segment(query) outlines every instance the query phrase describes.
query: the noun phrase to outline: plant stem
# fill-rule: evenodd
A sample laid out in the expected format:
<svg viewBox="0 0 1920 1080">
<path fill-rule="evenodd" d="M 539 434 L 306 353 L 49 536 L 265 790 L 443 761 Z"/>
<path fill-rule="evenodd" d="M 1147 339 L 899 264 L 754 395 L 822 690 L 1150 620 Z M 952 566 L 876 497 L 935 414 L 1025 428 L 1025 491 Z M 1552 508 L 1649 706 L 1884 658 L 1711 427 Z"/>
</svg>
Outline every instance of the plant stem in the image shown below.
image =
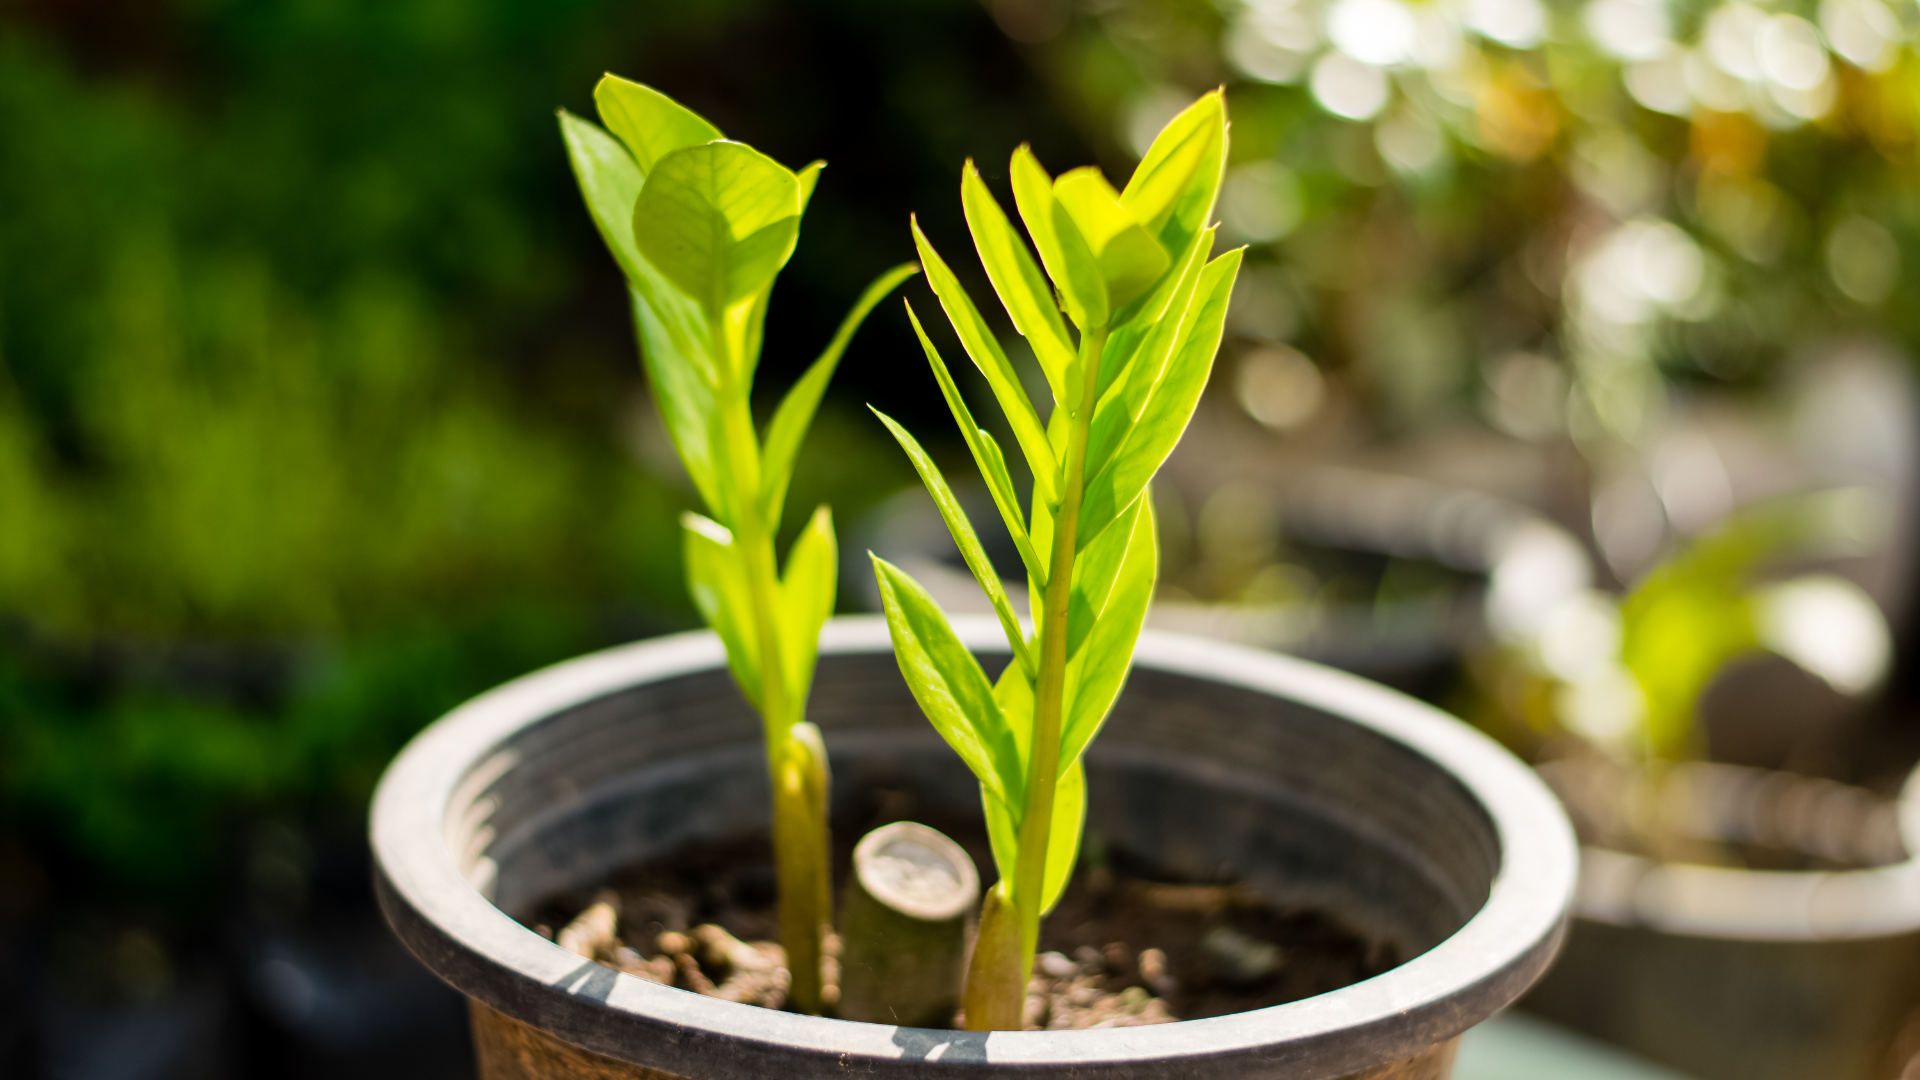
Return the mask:
<svg viewBox="0 0 1920 1080">
<path fill-rule="evenodd" d="M 722 390 L 721 424 L 734 504 L 729 523 L 747 581 L 758 655 L 760 697 L 772 798 L 776 874 L 782 942 L 788 957 L 791 1002 L 805 1013 L 818 1014 L 823 1010 L 821 967 L 823 933 L 831 915 L 826 808 L 827 763 L 816 730 L 801 732 L 803 703 L 794 699 L 785 674 L 778 621 L 779 579 L 772 524 L 761 517 L 759 448 L 746 388 L 730 381 Z M 722 372 L 733 367 L 721 356 Z"/>
<path fill-rule="evenodd" d="M 1018 853 L 1012 891 L 1020 932 L 1019 967 L 997 973 L 984 995 L 993 1001 L 992 1016 L 1002 1018 L 1011 1015 L 1017 1023 L 1037 945 L 1061 748 L 1069 613 L 1079 517 L 1084 493 L 1086 452 L 1096 399 L 1099 360 L 1109 332 L 1103 325 L 1082 335 L 1079 352 L 1084 381 L 1078 409 L 1070 418 L 1059 505 L 1054 518 L 1052 545 L 1042 610 L 1033 730 L 1029 754 L 1026 802 L 1018 833 Z"/>
</svg>

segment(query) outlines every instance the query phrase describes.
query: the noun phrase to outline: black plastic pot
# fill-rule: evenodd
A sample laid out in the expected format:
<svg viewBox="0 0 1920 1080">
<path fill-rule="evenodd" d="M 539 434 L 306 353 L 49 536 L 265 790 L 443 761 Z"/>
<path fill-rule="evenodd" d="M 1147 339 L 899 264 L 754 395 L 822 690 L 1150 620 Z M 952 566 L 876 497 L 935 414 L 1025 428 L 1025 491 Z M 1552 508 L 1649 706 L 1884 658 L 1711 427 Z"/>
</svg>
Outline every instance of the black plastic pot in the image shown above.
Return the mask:
<svg viewBox="0 0 1920 1080">
<path fill-rule="evenodd" d="M 1517 998 L 1547 966 L 1558 946 L 1577 868 L 1572 833 L 1557 803 L 1531 772 L 1478 732 L 1410 698 L 1326 668 L 1217 642 L 1147 633 L 1125 692 L 1089 756 L 1090 828 L 1130 854 L 1192 879 L 1239 878 L 1281 903 L 1324 907 L 1412 959 L 1382 975 L 1322 996 L 1257 1011 L 1153 1027 L 1094 1031 L 974 1033 L 853 1023 L 756 1009 L 649 983 L 581 959 L 520 925 L 509 914 L 689 843 L 764 828 L 768 805 L 759 724 L 730 681 L 717 638 L 698 632 L 611 650 L 538 672 L 478 698 L 424 731 L 394 762 L 377 791 L 371 822 L 379 898 L 396 933 L 422 962 L 473 1000 L 482 1076 L 686 1076 L 697 1080 L 836 1077 L 1345 1077 L 1446 1078 L 1456 1036 Z M 920 715 L 897 671 L 883 621 L 862 617 L 828 624 L 809 712 L 824 730 L 841 803 L 877 786 L 912 789 L 920 806 L 945 814 L 979 814 L 976 782 Z M 961 620 L 957 629 L 984 658 L 1005 648 L 992 620 Z"/>
<path fill-rule="evenodd" d="M 1874 869 L 1828 872 L 1755 871 L 1663 862 L 1596 847 L 1583 847 L 1576 915 L 1563 960 L 1524 1002 L 1522 1007 L 1705 1080 L 1887 1080 L 1920 1074 L 1920 908 L 1920 769 L 1907 781 L 1899 809 L 1907 859 Z M 1738 820 L 1773 787 L 1808 786 L 1798 777 L 1705 765 L 1709 776 L 1754 775 L 1755 784 L 1724 783 L 1702 825 L 1718 826 L 1722 839 L 1744 839 Z"/>
</svg>

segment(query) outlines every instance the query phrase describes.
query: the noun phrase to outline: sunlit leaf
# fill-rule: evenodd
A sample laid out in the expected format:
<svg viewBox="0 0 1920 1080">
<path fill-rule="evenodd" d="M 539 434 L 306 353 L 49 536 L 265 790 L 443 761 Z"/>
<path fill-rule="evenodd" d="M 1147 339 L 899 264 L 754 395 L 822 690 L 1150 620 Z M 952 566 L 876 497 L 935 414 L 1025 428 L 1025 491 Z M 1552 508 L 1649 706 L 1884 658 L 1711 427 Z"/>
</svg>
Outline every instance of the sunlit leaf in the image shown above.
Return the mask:
<svg viewBox="0 0 1920 1080">
<path fill-rule="evenodd" d="M 631 218 L 644 178 L 625 146 L 598 126 L 562 110 L 559 114 L 560 125 L 572 168 L 596 228 L 627 278 L 635 278 L 640 257 L 633 240 Z"/>
<path fill-rule="evenodd" d="M 820 629 L 832 613 L 837 589 L 837 547 L 829 508 L 821 504 L 791 547 L 781 585 L 779 619 L 782 663 L 786 671 L 788 688 L 796 701 L 804 702 L 814 672 Z"/>
<path fill-rule="evenodd" d="M 1018 331 L 1027 339 L 1047 379 L 1055 401 L 1067 400 L 1064 378 L 1076 352 L 1053 298 L 1053 291 L 970 159 L 963 170 L 962 202 L 969 229 L 987 275 Z"/>
<path fill-rule="evenodd" d="M 852 337 L 876 304 L 919 268 L 909 262 L 893 268 L 870 284 L 843 320 L 832 341 L 784 397 L 768 429 L 762 458 L 762 505 L 764 519 L 771 524 L 779 523 L 796 456 L 825 390 Z"/>
<path fill-rule="evenodd" d="M 1076 757 L 1063 769 L 1056 786 L 1047 854 L 1041 909 L 1043 916 L 1056 906 L 1070 879 L 1077 861 L 1085 822 L 1087 805 L 1084 766 L 1080 758 Z"/>
<path fill-rule="evenodd" d="M 1074 582 L 1069 605 L 1069 630 L 1067 653 L 1070 660 L 1077 655 L 1088 633 L 1107 610 L 1122 568 L 1130 552 L 1135 530 L 1134 516 L 1143 512 L 1145 499 L 1138 499 L 1123 512 L 1118 520 L 1081 550 L 1074 563 Z"/>
<path fill-rule="evenodd" d="M 914 221 L 911 228 L 926 276 L 970 358 L 984 375 L 1010 425 L 1032 473 L 1036 487 L 1056 499 L 1058 463 L 1046 439 L 1045 430 L 1008 358 L 958 281 Z"/>
<path fill-rule="evenodd" d="M 1224 179 L 1228 137 L 1224 96 L 1217 90 L 1203 96 L 1163 128 L 1120 195 L 1120 201 L 1170 253 L 1184 251 L 1193 236 L 1208 225 Z"/>
<path fill-rule="evenodd" d="M 624 143 L 643 176 L 650 174 L 659 160 L 673 151 L 723 138 L 720 131 L 709 122 L 651 87 L 607 74 L 598 83 L 594 92 L 596 108 L 608 129 Z"/>
<path fill-rule="evenodd" d="M 1133 521 L 1125 557 L 1114 582 L 1108 602 L 1091 629 L 1084 644 L 1068 664 L 1063 715 L 1061 762 L 1076 760 L 1104 722 L 1127 676 L 1159 568 L 1156 526 L 1150 498 L 1137 499 L 1139 510 Z"/>
<path fill-rule="evenodd" d="M 1063 174 L 1054 184 L 1055 199 L 1074 221 L 1098 264 L 1106 289 L 1108 310 L 1117 311 L 1149 290 L 1172 264 L 1169 254 L 1120 202 L 1118 196 L 1096 167 L 1085 167 Z"/>
<path fill-rule="evenodd" d="M 1029 538 L 1020 514 L 1016 496 L 997 442 L 975 423 L 942 358 L 927 336 L 909 301 L 905 306 L 911 323 L 927 357 L 943 394 L 981 471 L 1004 522 L 1031 575 L 1041 582 L 1046 580 L 1045 567 Z"/>
<path fill-rule="evenodd" d="M 1184 315 L 1191 310 L 1207 261 L 1207 231 L 1191 246 L 1166 309 L 1166 317 L 1145 324 L 1145 331 L 1135 337 L 1139 347 L 1125 359 L 1127 367 L 1100 399 L 1090 428 L 1085 470 L 1091 475 L 1097 475 L 1124 440 L 1154 394 L 1159 391 L 1182 334 Z M 1110 340 L 1109 356 L 1115 351 Z"/>
<path fill-rule="evenodd" d="M 920 707 L 939 732 L 996 799 L 1018 804 L 1024 800 L 1025 778 L 1013 738 L 988 681 L 977 660 L 958 639 L 932 597 L 906 574 L 876 555 L 872 557 L 896 658 L 903 676 Z"/>
<path fill-rule="evenodd" d="M 1068 212 L 1055 200 L 1052 181 L 1024 143 L 1013 155 L 1010 170 L 1016 206 L 1058 294 L 1069 319 L 1084 330 L 1107 323 L 1106 288 L 1094 256 Z"/>
<path fill-rule="evenodd" d="M 721 141 L 676 149 L 658 160 L 642 188 L 632 217 L 637 250 L 683 293 L 701 302 L 713 318 L 767 286 L 791 253 L 797 237 L 800 207 L 800 185 L 794 174 L 761 153 L 741 143 Z"/>
<path fill-rule="evenodd" d="M 703 618 L 722 639 L 734 677 L 749 701 L 759 708 L 761 683 L 750 592 L 739 552 L 728 529 L 694 512 L 682 514 L 687 580 L 695 603 Z"/>
<path fill-rule="evenodd" d="M 934 501 L 967 565 L 991 603 L 1019 663 L 1029 671 L 1033 671 L 1033 660 L 1027 646 L 1025 634 L 1012 608 L 998 574 L 988 558 L 968 518 L 936 465 L 913 437 L 889 417 L 877 410 L 873 410 L 905 451 Z"/>
<path fill-rule="evenodd" d="M 1219 344 L 1231 289 L 1242 256 L 1238 248 L 1209 262 L 1203 271 L 1193 300 L 1182 320 L 1182 328 L 1166 370 L 1125 439 L 1086 487 L 1077 544 L 1084 547 L 1142 492 L 1183 433 L 1206 382 Z"/>
</svg>

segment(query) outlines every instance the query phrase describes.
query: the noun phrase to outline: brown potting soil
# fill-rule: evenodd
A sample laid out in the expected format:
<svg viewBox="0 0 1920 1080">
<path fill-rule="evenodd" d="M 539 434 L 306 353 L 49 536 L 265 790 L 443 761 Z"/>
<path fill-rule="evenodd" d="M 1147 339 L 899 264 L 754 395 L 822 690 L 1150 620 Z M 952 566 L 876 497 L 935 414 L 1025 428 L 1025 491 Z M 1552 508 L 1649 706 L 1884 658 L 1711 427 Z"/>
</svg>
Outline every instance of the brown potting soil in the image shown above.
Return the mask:
<svg viewBox="0 0 1920 1080">
<path fill-rule="evenodd" d="M 1026 1026 L 1031 1031 L 1143 1025 L 1215 1016 L 1275 1005 L 1331 991 L 1384 972 L 1403 960 L 1390 945 L 1368 941 L 1326 911 L 1278 909 L 1241 885 L 1156 880 L 1117 854 L 1097 866 L 1082 864 L 1057 907 L 1045 920 L 1027 1003 Z M 774 1008 L 784 1007 L 788 979 L 778 935 L 770 845 L 763 836 L 689 847 L 662 861 L 627 869 L 598 890 L 555 897 L 525 920 L 536 931 L 589 958 L 637 977 L 728 1000 Z M 949 828 L 981 867 L 992 867 L 983 837 Z M 830 999 L 837 997 L 836 942 L 829 942 L 826 976 Z M 850 860 L 845 850 L 837 862 L 843 876 Z"/>
</svg>

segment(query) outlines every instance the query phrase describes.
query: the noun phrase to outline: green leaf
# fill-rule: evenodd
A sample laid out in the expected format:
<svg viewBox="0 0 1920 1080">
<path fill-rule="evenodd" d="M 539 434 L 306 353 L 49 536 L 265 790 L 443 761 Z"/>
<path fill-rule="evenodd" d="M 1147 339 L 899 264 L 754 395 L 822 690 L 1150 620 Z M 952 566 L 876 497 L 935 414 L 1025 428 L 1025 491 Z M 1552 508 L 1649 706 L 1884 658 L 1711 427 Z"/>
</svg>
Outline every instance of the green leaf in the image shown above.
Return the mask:
<svg viewBox="0 0 1920 1080">
<path fill-rule="evenodd" d="M 819 175 L 826 165 L 825 160 L 815 160 L 797 172 L 796 177 L 799 187 L 799 203 L 802 214 L 809 203 L 818 181 Z"/>
<path fill-rule="evenodd" d="M 572 168 L 596 228 L 627 278 L 637 277 L 640 257 L 634 243 L 630 219 L 645 177 L 625 147 L 595 124 L 561 110 L 558 118 Z"/>
<path fill-rule="evenodd" d="M 1004 586 L 982 547 L 968 518 L 935 464 L 912 436 L 893 420 L 876 409 L 872 409 L 906 452 L 935 503 L 966 563 L 990 601 L 1020 665 L 1030 673 L 1035 670 L 1024 632 L 1005 592 Z"/>
<path fill-rule="evenodd" d="M 715 459 L 718 408 L 707 321 L 692 301 L 669 288 L 644 264 L 640 281 L 651 283 L 656 302 L 650 302 L 638 283 L 629 290 L 640 351 L 654 401 L 684 465 L 707 507 L 715 513 L 725 514 L 724 492 L 720 490 Z"/>
<path fill-rule="evenodd" d="M 933 598 L 904 572 L 871 554 L 897 661 L 912 694 L 934 726 L 995 798 L 1016 805 L 1024 800 L 1025 775 L 1012 734 L 979 663 L 955 635 Z"/>
<path fill-rule="evenodd" d="M 928 280 L 970 358 L 986 378 L 1032 471 L 1036 487 L 1048 493 L 1050 501 L 1058 502 L 1058 464 L 1040 420 L 1008 358 L 953 273 L 924 236 L 915 219 L 912 223 L 913 236 Z"/>
<path fill-rule="evenodd" d="M 981 798 L 991 849 L 1000 879 L 1010 883 L 1014 877 L 1018 861 L 1018 822 L 1015 810 L 1007 805 L 986 786 L 981 784 Z"/>
<path fill-rule="evenodd" d="M 997 201 L 989 191 L 970 159 L 963 170 L 962 187 L 963 208 L 974 243 L 988 277 L 1018 331 L 1027 339 L 1047 379 L 1056 403 L 1068 398 L 1064 379 L 1076 352 L 1053 299 L 1052 290 Z"/>
<path fill-rule="evenodd" d="M 701 303 L 715 320 L 738 302 L 764 290 L 790 255 L 797 239 L 801 189 L 796 175 L 745 144 L 721 141 L 677 149 L 659 159 L 642 188 L 632 216 L 637 249 L 678 289 Z"/>
<path fill-rule="evenodd" d="M 1201 97 L 1162 129 L 1120 196 L 1121 204 L 1156 237 L 1167 251 L 1184 251 L 1192 237 L 1207 226 L 1223 181 L 1227 155 L 1228 132 L 1224 96 L 1218 90 Z"/>
<path fill-rule="evenodd" d="M 1207 260 L 1206 244 L 1197 241 L 1188 253 L 1164 316 L 1156 321 L 1130 320 L 1123 327 L 1138 345 L 1106 393 L 1101 397 L 1089 430 L 1085 474 L 1096 476 L 1124 440 L 1162 380 L 1179 340 L 1185 314 L 1191 309 Z M 1202 241 L 1211 235 L 1211 229 L 1198 240 Z"/>
<path fill-rule="evenodd" d="M 1103 610 L 1089 632 L 1084 647 L 1069 661 L 1066 672 L 1061 755 L 1062 763 L 1076 761 L 1104 721 L 1125 680 L 1153 590 L 1158 567 L 1156 524 L 1149 497 L 1137 500 L 1139 510 L 1132 523 L 1124 559 Z"/>
<path fill-rule="evenodd" d="M 1074 581 L 1069 600 L 1069 630 L 1067 653 L 1070 662 L 1076 656 L 1089 633 L 1108 608 L 1116 581 L 1128 556 L 1135 529 L 1134 516 L 1142 512 L 1145 499 L 1136 499 L 1112 526 L 1106 529 L 1075 556 L 1073 572 Z"/>
<path fill-rule="evenodd" d="M 1228 301 L 1243 252 L 1238 248 L 1205 265 L 1192 302 L 1182 317 L 1180 333 L 1165 371 L 1124 440 L 1086 487 L 1076 544 L 1083 548 L 1140 495 L 1183 433 L 1206 382 L 1219 346 Z"/>
<path fill-rule="evenodd" d="M 910 303 L 905 305 L 911 323 L 933 370 L 942 392 L 966 440 L 1006 526 L 1031 576 L 1044 585 L 1046 569 L 1028 536 L 1002 453 L 993 437 L 975 423 L 944 362 L 926 334 Z M 1036 484 L 1036 501 L 1040 489 Z"/>
<path fill-rule="evenodd" d="M 1076 756 L 1063 770 L 1056 784 L 1045 871 L 1041 910 L 1043 916 L 1051 911 L 1060 899 L 1076 865 L 1086 816 L 1086 783 L 1083 762 Z"/>
<path fill-rule="evenodd" d="M 1070 215 L 1097 261 L 1106 289 L 1106 306 L 1115 312 L 1145 293 L 1163 276 L 1172 263 L 1168 253 L 1119 201 L 1119 197 L 1096 167 L 1089 166 L 1069 171 L 1056 180 L 1053 193 L 1057 202 Z"/>
<path fill-rule="evenodd" d="M 1096 259 L 1069 213 L 1056 202 L 1052 181 L 1025 144 L 1014 151 L 1010 171 L 1017 208 L 1070 319 L 1084 330 L 1106 324 L 1108 315 L 1105 285 Z"/>
<path fill-rule="evenodd" d="M 762 465 L 762 504 L 764 519 L 772 527 L 780 521 L 785 497 L 798 451 L 826 388 L 853 335 L 880 300 L 919 269 L 908 262 L 887 271 L 869 285 L 846 316 L 827 347 L 788 392 L 777 409 L 766 435 Z"/>
<path fill-rule="evenodd" d="M 793 701 L 804 704 L 814 670 L 820 629 L 832 613 L 837 591 L 837 547 L 829 507 L 819 506 L 790 549 L 780 591 L 779 625 L 782 659 Z"/>
<path fill-rule="evenodd" d="M 751 596 L 740 554 L 728 529 L 707 518 L 690 512 L 682 515 L 688 585 L 698 610 L 722 640 L 736 682 L 757 710 L 760 706 L 760 680 L 757 639 L 754 635 Z"/>
<path fill-rule="evenodd" d="M 1098 379 L 1097 398 L 1103 411 L 1117 387 L 1131 383 L 1136 397 L 1142 400 L 1164 362 L 1172 340 L 1170 334 L 1178 329 L 1180 317 L 1190 302 L 1192 293 L 1210 252 L 1215 229 L 1205 230 L 1195 236 L 1176 261 L 1176 270 L 1163 276 L 1153 290 L 1130 310 L 1129 317 L 1115 327 L 1107 342 Z M 1136 364 L 1154 371 L 1143 383 L 1132 380 Z M 1147 364 L 1138 364 L 1141 356 L 1152 357 Z"/>
<path fill-rule="evenodd" d="M 596 107 L 603 122 L 626 145 L 643 176 L 651 173 L 658 161 L 673 151 L 723 138 L 720 131 L 710 123 L 653 88 L 608 74 L 598 83 L 594 92 Z"/>
</svg>

